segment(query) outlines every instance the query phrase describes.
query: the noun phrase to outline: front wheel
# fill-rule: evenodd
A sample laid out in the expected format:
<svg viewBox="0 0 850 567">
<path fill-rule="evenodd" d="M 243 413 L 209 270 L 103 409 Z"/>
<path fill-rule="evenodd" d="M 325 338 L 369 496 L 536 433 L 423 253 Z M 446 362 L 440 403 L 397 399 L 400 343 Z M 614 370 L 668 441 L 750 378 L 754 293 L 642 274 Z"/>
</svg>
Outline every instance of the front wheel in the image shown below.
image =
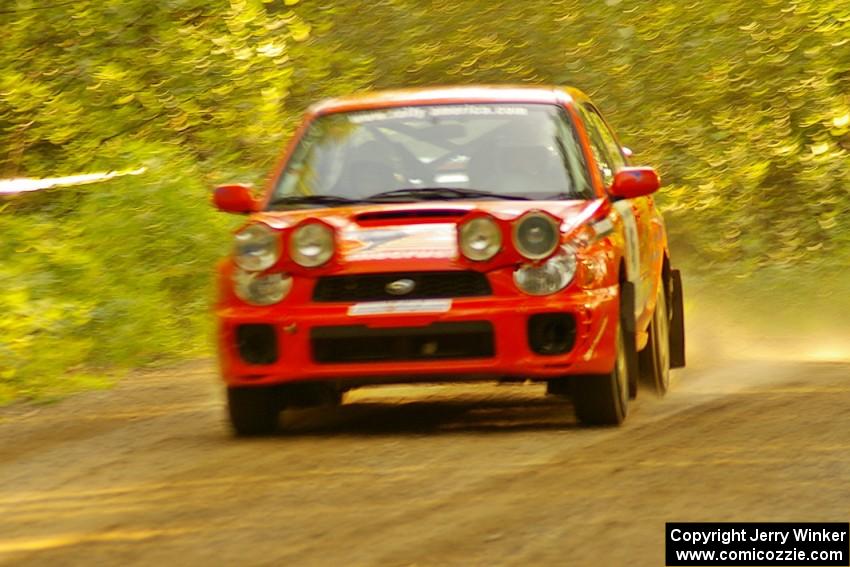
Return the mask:
<svg viewBox="0 0 850 567">
<path fill-rule="evenodd" d="M 627 354 L 622 325 L 618 324 L 618 328 L 616 336 L 616 358 L 614 367 L 610 373 L 601 375 L 576 376 L 573 380 L 573 398 L 576 414 L 579 420 L 586 425 L 618 425 L 623 422 L 628 412 L 629 386 L 628 365 Z"/>
<path fill-rule="evenodd" d="M 277 388 L 267 387 L 260 387 L 240 388 L 232 387 L 227 389 L 228 414 L 232 428 L 237 436 L 255 436 L 272 434 L 277 429 L 279 414 L 281 408 Z"/>
</svg>

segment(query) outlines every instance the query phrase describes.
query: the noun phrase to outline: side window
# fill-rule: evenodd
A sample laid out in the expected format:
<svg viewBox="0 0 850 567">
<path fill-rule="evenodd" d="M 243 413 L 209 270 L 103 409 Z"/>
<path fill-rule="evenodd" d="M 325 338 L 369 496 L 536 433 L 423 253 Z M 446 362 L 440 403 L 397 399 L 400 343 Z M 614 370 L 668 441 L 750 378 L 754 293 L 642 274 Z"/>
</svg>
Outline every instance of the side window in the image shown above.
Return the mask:
<svg viewBox="0 0 850 567">
<path fill-rule="evenodd" d="M 604 183 L 606 187 L 610 186 L 613 180 L 617 167 L 615 160 L 611 156 L 598 126 L 598 122 L 594 119 L 595 113 L 583 106 L 578 107 L 589 136 L 591 151 Z"/>
<path fill-rule="evenodd" d="M 609 155 L 612 160 L 616 170 L 618 170 L 626 165 L 621 149 L 613 133 L 604 121 L 598 111 L 593 106 L 588 106 L 587 110 L 591 121 L 593 121 L 601 137 L 601 139 L 608 151 Z"/>
</svg>

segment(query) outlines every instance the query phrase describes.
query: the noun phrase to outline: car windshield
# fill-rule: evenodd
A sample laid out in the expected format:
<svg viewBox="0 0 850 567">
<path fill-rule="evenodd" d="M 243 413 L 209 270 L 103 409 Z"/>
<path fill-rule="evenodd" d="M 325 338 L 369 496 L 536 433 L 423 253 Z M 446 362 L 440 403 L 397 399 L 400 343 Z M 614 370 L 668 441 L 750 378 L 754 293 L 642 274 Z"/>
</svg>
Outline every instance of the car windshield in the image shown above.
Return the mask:
<svg viewBox="0 0 850 567">
<path fill-rule="evenodd" d="M 584 199 L 592 197 L 585 164 L 571 124 L 563 111 L 555 105 L 502 103 L 407 106 L 365 111 L 335 113 L 321 116 L 313 121 L 292 154 L 270 200 L 272 209 L 311 206 L 335 206 L 365 201 L 412 201 L 429 199 Z"/>
</svg>

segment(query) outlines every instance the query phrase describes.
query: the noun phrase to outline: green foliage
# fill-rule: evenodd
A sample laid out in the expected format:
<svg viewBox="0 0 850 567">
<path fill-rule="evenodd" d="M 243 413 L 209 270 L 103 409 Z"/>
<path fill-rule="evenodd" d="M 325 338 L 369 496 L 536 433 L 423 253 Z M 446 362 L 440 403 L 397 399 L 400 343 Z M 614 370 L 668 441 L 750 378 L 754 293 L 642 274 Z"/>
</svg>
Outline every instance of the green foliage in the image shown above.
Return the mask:
<svg viewBox="0 0 850 567">
<path fill-rule="evenodd" d="M 216 260 L 227 245 L 227 228 L 233 220 L 216 214 L 208 204 L 207 191 L 191 161 L 171 147 L 154 148 L 148 144 L 146 163 L 151 164 L 146 174 L 58 192 L 51 200 L 36 207 L 14 201 L 16 209 L 0 214 L 0 322 L 0 402 L 18 395 L 42 398 L 102 383 L 91 367 L 145 364 L 204 352 L 210 342 L 208 308 L 212 298 L 211 277 Z"/>
<path fill-rule="evenodd" d="M 686 5 L 673 0 L 535 1 L 380 0 L 369 2 L 273 0 L 113 0 L 43 3 L 32 0 L 9 0 L 0 9 L 0 27 L 4 34 L 0 69 L 0 177 L 36 177 L 147 167 L 145 175 L 18 199 L 0 215 L 0 398 L 55 382 L 63 370 L 124 363 L 131 364 L 200 351 L 205 345 L 212 268 L 234 222 L 210 211 L 206 188 L 223 181 L 262 181 L 305 107 L 320 98 L 363 89 L 458 83 L 547 83 L 575 85 L 591 94 L 641 162 L 659 167 L 667 185 L 662 195 L 677 257 L 703 272 L 749 274 L 766 268 L 790 271 L 803 263 L 811 273 L 850 261 L 850 233 L 845 222 L 850 185 L 850 8 L 845 0 L 764 0 Z"/>
</svg>

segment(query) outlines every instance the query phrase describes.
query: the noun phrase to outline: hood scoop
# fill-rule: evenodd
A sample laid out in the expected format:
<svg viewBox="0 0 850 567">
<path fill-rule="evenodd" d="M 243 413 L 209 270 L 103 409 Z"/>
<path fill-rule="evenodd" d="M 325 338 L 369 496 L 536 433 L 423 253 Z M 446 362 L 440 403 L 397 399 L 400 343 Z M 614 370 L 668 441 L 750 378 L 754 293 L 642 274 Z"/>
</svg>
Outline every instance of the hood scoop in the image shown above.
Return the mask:
<svg viewBox="0 0 850 567">
<path fill-rule="evenodd" d="M 423 220 L 436 223 L 449 221 L 450 222 L 462 217 L 468 213 L 468 209 L 430 209 L 412 208 L 410 209 L 382 210 L 365 212 L 355 216 L 354 220 L 359 223 L 364 223 L 390 221 L 400 220 L 405 221 L 410 221 Z"/>
</svg>

